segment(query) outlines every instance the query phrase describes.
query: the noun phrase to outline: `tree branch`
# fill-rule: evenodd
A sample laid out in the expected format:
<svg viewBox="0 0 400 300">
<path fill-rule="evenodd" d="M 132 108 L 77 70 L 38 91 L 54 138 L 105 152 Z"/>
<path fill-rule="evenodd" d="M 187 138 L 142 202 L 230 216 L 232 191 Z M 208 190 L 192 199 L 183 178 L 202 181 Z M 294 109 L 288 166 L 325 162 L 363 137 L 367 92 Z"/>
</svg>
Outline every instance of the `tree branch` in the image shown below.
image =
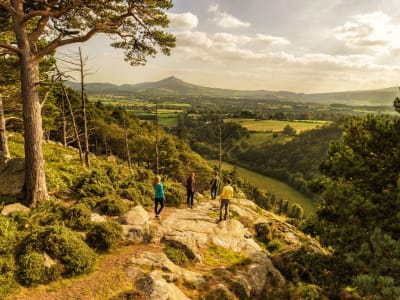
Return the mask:
<svg viewBox="0 0 400 300">
<path fill-rule="evenodd" d="M 8 13 L 12 14 L 16 14 L 16 12 L 12 6 L 8 5 L 3 1 L 0 1 L 0 7 L 4 8 Z"/>
<path fill-rule="evenodd" d="M 35 29 L 29 36 L 29 40 L 30 44 L 31 44 L 35 43 L 43 32 L 45 27 L 47 24 L 49 20 L 49 17 L 44 17 L 39 20 L 39 21 L 36 28 Z"/>
<path fill-rule="evenodd" d="M 18 54 L 22 51 L 19 48 L 12 46 L 8 44 L 6 44 L 0 43 L 0 48 L 3 48 L 11 51 Z"/>
</svg>

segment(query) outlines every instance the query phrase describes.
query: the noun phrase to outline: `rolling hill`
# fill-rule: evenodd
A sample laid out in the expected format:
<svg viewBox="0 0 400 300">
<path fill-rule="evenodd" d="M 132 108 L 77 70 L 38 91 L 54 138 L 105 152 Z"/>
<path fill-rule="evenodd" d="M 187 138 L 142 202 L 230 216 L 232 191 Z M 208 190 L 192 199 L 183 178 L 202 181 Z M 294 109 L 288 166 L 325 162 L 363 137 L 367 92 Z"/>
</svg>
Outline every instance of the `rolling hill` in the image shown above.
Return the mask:
<svg viewBox="0 0 400 300">
<path fill-rule="evenodd" d="M 86 92 L 90 95 L 113 94 L 113 95 L 157 97 L 198 97 L 221 98 L 235 98 L 248 99 L 271 100 L 294 101 L 327 104 L 338 103 L 352 105 L 391 106 L 395 97 L 399 94 L 398 88 L 394 87 L 372 90 L 349 91 L 326 93 L 317 93 L 309 94 L 286 91 L 250 90 L 235 90 L 206 87 L 188 83 L 173 76 L 161 80 L 156 82 L 146 82 L 135 84 L 128 84 L 118 85 L 107 83 L 86 83 Z M 67 86 L 79 90 L 80 86 L 78 82 L 67 82 Z"/>
</svg>

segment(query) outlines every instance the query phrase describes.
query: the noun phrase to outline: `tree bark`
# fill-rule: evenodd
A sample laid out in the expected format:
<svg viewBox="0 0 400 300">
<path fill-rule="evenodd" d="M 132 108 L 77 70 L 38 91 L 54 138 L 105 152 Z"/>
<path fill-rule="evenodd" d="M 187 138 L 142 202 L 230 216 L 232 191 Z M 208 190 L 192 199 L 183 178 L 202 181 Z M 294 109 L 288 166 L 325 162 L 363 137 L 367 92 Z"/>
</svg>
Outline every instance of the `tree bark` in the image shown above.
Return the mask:
<svg viewBox="0 0 400 300">
<path fill-rule="evenodd" d="M 6 128 L 6 127 L 3 104 L 3 97 L 0 93 L 0 165 L 6 161 L 10 158 L 10 154 L 8 146 Z"/>
<path fill-rule="evenodd" d="M 41 107 L 39 93 L 39 64 L 37 58 L 33 56 L 30 47 L 26 25 L 19 17 L 14 17 L 14 31 L 16 35 L 19 50 L 19 55 L 21 67 L 21 90 L 23 106 L 23 111 L 25 154 L 25 174 L 24 197 L 24 203 L 30 207 L 35 207 L 39 201 L 49 199 L 47 190 L 44 166 L 42 143 L 43 137 Z M 23 1 L 15 1 L 14 6 L 19 16 L 23 16 Z"/>
<path fill-rule="evenodd" d="M 82 54 L 81 48 L 79 48 L 80 67 L 81 83 L 81 92 L 82 110 L 83 126 L 84 132 L 85 162 L 87 167 L 90 168 L 89 150 L 89 146 L 88 131 L 87 126 L 86 105 L 85 93 L 84 76 L 84 60 Z"/>
</svg>

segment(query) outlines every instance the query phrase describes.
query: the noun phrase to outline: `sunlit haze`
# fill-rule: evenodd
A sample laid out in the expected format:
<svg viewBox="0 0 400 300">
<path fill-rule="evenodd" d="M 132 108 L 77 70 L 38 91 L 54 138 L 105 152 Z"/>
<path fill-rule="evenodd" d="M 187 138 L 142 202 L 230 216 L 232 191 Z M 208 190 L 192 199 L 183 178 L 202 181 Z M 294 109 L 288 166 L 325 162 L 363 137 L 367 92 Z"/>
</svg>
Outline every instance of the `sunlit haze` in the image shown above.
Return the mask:
<svg viewBox="0 0 400 300">
<path fill-rule="evenodd" d="M 80 46 L 88 57 L 92 74 L 87 78 L 87 82 L 107 82 L 117 84 L 132 84 L 151 81 L 157 81 L 169 76 L 174 76 L 189 83 L 212 87 L 235 89 L 246 89 L 285 90 L 297 92 L 325 92 L 382 88 L 400 85 L 400 4 L 398 0 L 352 0 L 286 0 L 269 1 L 261 0 L 222 0 L 218 1 L 204 0 L 174 0 L 174 8 L 167 12 L 171 22 L 168 30 L 177 36 L 177 45 L 170 56 L 158 54 L 156 58 L 149 58 L 146 66 L 133 67 L 124 61 L 122 51 L 111 48 L 106 37 L 100 35 L 82 45 L 69 46 L 69 50 L 75 50 Z M 58 52 L 67 51 L 65 47 Z"/>
</svg>

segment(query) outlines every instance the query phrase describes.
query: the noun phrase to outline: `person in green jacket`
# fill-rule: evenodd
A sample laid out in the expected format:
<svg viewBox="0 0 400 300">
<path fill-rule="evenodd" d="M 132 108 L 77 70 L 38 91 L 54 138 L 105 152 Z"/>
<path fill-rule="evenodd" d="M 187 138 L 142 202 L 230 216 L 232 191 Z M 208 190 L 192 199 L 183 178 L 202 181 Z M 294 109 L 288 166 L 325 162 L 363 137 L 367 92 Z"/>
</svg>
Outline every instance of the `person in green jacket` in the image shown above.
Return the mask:
<svg viewBox="0 0 400 300">
<path fill-rule="evenodd" d="M 164 207 L 164 202 L 165 198 L 163 185 L 162 185 L 161 181 L 161 177 L 158 175 L 156 175 L 153 182 L 153 186 L 155 193 L 154 199 L 155 203 L 155 207 L 154 209 L 155 213 L 155 217 L 156 219 L 160 219 L 160 214 Z M 158 210 L 158 205 L 160 205 L 160 207 Z"/>
</svg>

